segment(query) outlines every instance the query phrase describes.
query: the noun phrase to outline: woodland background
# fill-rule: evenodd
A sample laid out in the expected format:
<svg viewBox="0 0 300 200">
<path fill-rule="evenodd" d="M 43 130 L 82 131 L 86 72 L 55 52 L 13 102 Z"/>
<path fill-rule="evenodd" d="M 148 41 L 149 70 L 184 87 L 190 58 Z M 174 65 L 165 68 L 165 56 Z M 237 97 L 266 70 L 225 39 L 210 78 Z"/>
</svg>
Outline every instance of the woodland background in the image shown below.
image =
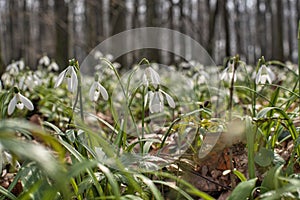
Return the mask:
<svg viewBox="0 0 300 200">
<path fill-rule="evenodd" d="M 150 26 L 170 28 L 188 35 L 198 41 L 210 54 L 217 64 L 222 64 L 225 57 L 232 55 L 239 54 L 243 60 L 251 64 L 255 64 L 255 60 L 264 55 L 267 60 L 272 59 L 297 62 L 297 28 L 300 15 L 300 0 L 0 0 L 0 60 L 1 72 L 7 64 L 13 60 L 24 59 L 29 66 L 36 66 L 37 61 L 41 56 L 46 54 L 57 61 L 59 65 L 65 67 L 69 58 L 76 57 L 80 62 L 99 43 L 110 36 L 128 29 Z M 133 52 L 118 59 L 124 66 L 128 66 L 145 56 L 150 60 L 168 64 L 180 62 L 179 58 L 169 53 L 148 50 L 146 56 L 144 52 Z M 177 44 L 176 38 L 170 38 L 166 45 Z"/>
</svg>

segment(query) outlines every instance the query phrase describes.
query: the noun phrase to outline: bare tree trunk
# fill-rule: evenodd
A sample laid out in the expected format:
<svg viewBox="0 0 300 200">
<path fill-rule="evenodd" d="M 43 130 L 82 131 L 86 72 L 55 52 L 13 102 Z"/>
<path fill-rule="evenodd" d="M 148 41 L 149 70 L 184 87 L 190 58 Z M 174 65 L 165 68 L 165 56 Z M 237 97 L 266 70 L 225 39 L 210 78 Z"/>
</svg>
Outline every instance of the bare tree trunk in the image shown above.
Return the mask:
<svg viewBox="0 0 300 200">
<path fill-rule="evenodd" d="M 67 66 L 69 57 L 68 52 L 68 6 L 64 1 L 58 0 L 55 2 L 56 18 L 55 16 L 56 26 L 56 38 L 55 47 L 56 51 L 55 54 L 55 58 L 58 64 L 63 67 Z"/>
<path fill-rule="evenodd" d="M 272 47 L 273 53 L 271 59 L 275 59 L 278 60 L 283 61 L 283 46 L 282 21 L 282 12 L 283 14 L 282 5 L 282 1 L 280 0 L 278 0 L 275 2 L 272 1 L 272 30 L 273 36 L 272 34 L 272 39 L 273 49 Z"/>
<path fill-rule="evenodd" d="M 216 16 L 218 15 L 219 5 L 219 1 L 216 2 L 216 5 L 214 9 L 212 9 L 212 6 L 210 0 L 207 0 L 207 4 L 209 9 L 209 25 L 208 30 L 209 28 L 209 34 L 207 50 L 210 55 L 212 55 L 214 46 L 215 32 L 215 28 Z"/>
</svg>

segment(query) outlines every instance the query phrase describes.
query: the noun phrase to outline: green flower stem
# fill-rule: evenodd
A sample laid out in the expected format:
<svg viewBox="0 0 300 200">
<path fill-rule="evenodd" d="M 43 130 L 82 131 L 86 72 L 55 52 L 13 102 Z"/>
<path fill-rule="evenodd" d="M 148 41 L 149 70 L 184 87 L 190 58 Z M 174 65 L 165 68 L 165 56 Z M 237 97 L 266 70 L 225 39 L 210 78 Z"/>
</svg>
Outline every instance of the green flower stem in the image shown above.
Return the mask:
<svg viewBox="0 0 300 200">
<path fill-rule="evenodd" d="M 142 132 L 141 136 L 143 140 L 144 139 L 144 135 L 145 123 L 145 105 L 144 107 L 145 101 L 145 86 L 143 86 L 142 89 L 142 98 L 143 96 L 142 101 Z M 143 154 L 143 146 L 144 146 L 142 142 L 141 145 L 141 150 Z"/>
<path fill-rule="evenodd" d="M 253 84 L 253 92 L 254 90 L 253 94 L 252 107 L 252 116 L 255 117 L 256 117 L 256 107 L 257 95 L 256 80 L 254 77 Z M 257 74 L 259 69 L 261 65 L 262 60 L 260 59 L 259 58 L 256 68 L 256 76 Z"/>
<path fill-rule="evenodd" d="M 123 93 L 126 100 L 126 105 L 129 106 L 128 101 L 127 94 L 121 80 L 121 78 L 118 72 L 115 67 L 114 67 L 110 61 L 104 58 L 101 58 L 101 60 L 102 60 L 112 69 L 114 73 L 117 77 L 119 83 L 121 87 Z M 135 122 L 134 117 L 129 107 L 128 106 L 128 110 L 131 118 L 136 129 L 137 133 L 138 133 L 138 128 Z M 127 124 L 127 122 L 123 122 L 126 124 Z M 113 111 L 112 113 L 114 113 Z M 112 103 L 111 104 L 112 106 Z"/>
<path fill-rule="evenodd" d="M 73 64 L 75 68 L 77 76 L 78 83 L 76 95 L 74 104 L 72 108 L 72 112 L 74 113 L 76 108 L 77 102 L 78 104 L 78 98 L 79 100 L 80 107 L 79 111 L 80 109 L 80 114 L 82 122 L 84 122 L 83 107 L 82 95 L 81 86 L 81 77 L 79 67 L 78 61 L 72 61 L 74 62 Z M 70 116 L 68 124 L 70 124 L 72 120 L 73 116 Z"/>
<path fill-rule="evenodd" d="M 232 77 L 229 90 L 230 90 L 229 103 L 228 107 L 229 113 L 229 121 L 231 121 L 232 117 L 232 113 L 233 101 L 234 85 L 234 81 L 235 81 L 234 79 L 237 67 L 238 67 L 239 61 L 239 55 L 236 55 L 233 60 L 234 64 Z M 230 60 L 229 62 L 231 62 Z"/>
</svg>

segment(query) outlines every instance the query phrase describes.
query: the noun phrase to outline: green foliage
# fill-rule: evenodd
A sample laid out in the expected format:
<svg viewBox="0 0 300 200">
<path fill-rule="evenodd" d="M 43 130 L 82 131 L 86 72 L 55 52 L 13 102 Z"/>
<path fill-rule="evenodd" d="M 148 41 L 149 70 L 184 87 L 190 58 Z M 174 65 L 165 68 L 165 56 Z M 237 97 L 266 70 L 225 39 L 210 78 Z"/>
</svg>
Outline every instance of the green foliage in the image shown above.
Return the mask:
<svg viewBox="0 0 300 200">
<path fill-rule="evenodd" d="M 233 138 L 239 134 L 245 135 L 248 155 L 248 174 L 244 174 L 236 169 L 229 170 L 239 182 L 228 199 L 266 199 L 299 198 L 299 175 L 294 170 L 294 166 L 299 165 L 300 148 L 299 143 L 299 126 L 294 120 L 299 117 L 299 105 L 295 104 L 300 96 L 295 83 L 300 76 L 286 64 L 274 61 L 265 61 L 262 56 L 256 67 L 248 66 L 236 56 L 227 60 L 225 65 L 233 65 L 233 74 L 229 75 L 229 82 L 224 79 L 220 87 L 225 90 L 212 98 L 220 98 L 224 95 L 224 100 L 218 108 L 210 102 L 210 92 L 214 93 L 219 88 L 210 88 L 201 81 L 205 68 L 196 62 L 195 69 L 181 70 L 181 74 L 190 81 L 194 94 L 168 86 L 173 81 L 171 75 L 166 79 L 164 84 L 158 81 L 157 75 L 153 72 L 147 83 L 138 83 L 134 75 L 140 71 L 138 67 L 122 77 L 115 65 L 106 59 L 100 59 L 103 84 L 110 96 L 117 90 L 120 98 L 108 98 L 108 102 L 90 100 L 79 70 L 79 63 L 74 59 L 70 60 L 71 74 L 61 74 L 68 84 L 61 83 L 57 85 L 54 81 L 58 79 L 57 73 L 39 67 L 36 72 L 25 69 L 17 74 L 6 72 L 7 82 L 0 93 L 0 146 L 1 170 L 9 166 L 15 177 L 7 188 L 0 186 L 0 199 L 164 199 L 168 196 L 180 199 L 192 199 L 199 198 L 207 200 L 214 199 L 180 177 L 185 171 L 179 167 L 177 171 L 171 170 L 173 163 L 182 156 L 189 159 L 188 164 L 198 159 L 201 147 L 211 150 L 204 136 L 208 134 L 218 136 L 227 130 L 240 133 L 231 133 Z M 14 94 L 12 89 L 16 82 L 21 93 L 32 101 L 35 110 L 15 109 L 12 115 L 8 115 L 9 105 Z M 291 140 L 294 145 L 288 160 L 283 160 L 275 149 L 287 140 Z M 272 73 L 260 74 L 260 69 L 270 69 L 279 77 L 289 76 L 291 80 L 283 79 L 281 83 L 272 78 Z M 151 122 L 159 119 L 164 116 L 165 121 L 161 128 L 153 131 Z M 77 90 L 70 92 L 70 79 L 75 72 L 78 81 Z M 152 105 L 154 96 L 147 98 L 155 93 L 164 97 L 164 101 L 159 103 L 159 107 Z M 27 77 L 31 78 L 38 75 L 37 84 L 27 83 Z M 138 65 L 145 63 L 147 67 L 153 66 L 148 60 L 144 59 Z M 17 193 L 13 191 L 19 183 L 22 189 Z M 226 66 L 222 77 L 226 77 L 229 70 Z M 239 120 L 238 125 L 231 127 L 234 120 Z M 219 138 L 214 138 L 214 143 L 208 143 L 213 147 Z M 252 73 L 259 74 L 260 78 L 253 78 Z M 119 115 L 117 108 L 122 108 L 124 112 Z M 188 108 L 188 113 L 182 108 Z M 87 109 L 93 107 L 92 111 Z"/>
</svg>

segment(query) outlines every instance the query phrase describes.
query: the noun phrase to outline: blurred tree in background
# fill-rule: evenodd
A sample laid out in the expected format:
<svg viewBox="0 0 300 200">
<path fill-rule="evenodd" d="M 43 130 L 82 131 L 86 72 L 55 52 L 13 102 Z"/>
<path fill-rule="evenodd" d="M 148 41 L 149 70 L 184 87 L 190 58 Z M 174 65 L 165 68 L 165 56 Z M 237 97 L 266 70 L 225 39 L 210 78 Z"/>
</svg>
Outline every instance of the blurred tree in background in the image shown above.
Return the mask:
<svg viewBox="0 0 300 200">
<path fill-rule="evenodd" d="M 300 0 L 192 0 L 67 0 L 0 0 L 0 61 L 1 69 L 12 60 L 23 58 L 29 66 L 35 66 L 38 58 L 45 54 L 55 59 L 61 65 L 66 67 L 68 58 L 75 57 L 82 61 L 89 51 L 102 41 L 110 36 L 128 29 L 150 26 L 170 28 L 188 35 L 200 43 L 209 53 L 217 64 L 221 64 L 225 56 L 240 54 L 241 58 L 252 64 L 262 55 L 269 59 L 297 61 L 297 24 L 300 14 Z M 135 52 L 118 59 L 121 63 L 128 66 L 135 60 L 145 56 L 149 59 L 168 64 L 180 61 L 176 56 L 166 52 L 149 50 L 145 52 Z M 179 44 L 175 37 L 165 41 L 167 46 Z M 187 52 L 190 45 L 186 44 Z"/>
</svg>

